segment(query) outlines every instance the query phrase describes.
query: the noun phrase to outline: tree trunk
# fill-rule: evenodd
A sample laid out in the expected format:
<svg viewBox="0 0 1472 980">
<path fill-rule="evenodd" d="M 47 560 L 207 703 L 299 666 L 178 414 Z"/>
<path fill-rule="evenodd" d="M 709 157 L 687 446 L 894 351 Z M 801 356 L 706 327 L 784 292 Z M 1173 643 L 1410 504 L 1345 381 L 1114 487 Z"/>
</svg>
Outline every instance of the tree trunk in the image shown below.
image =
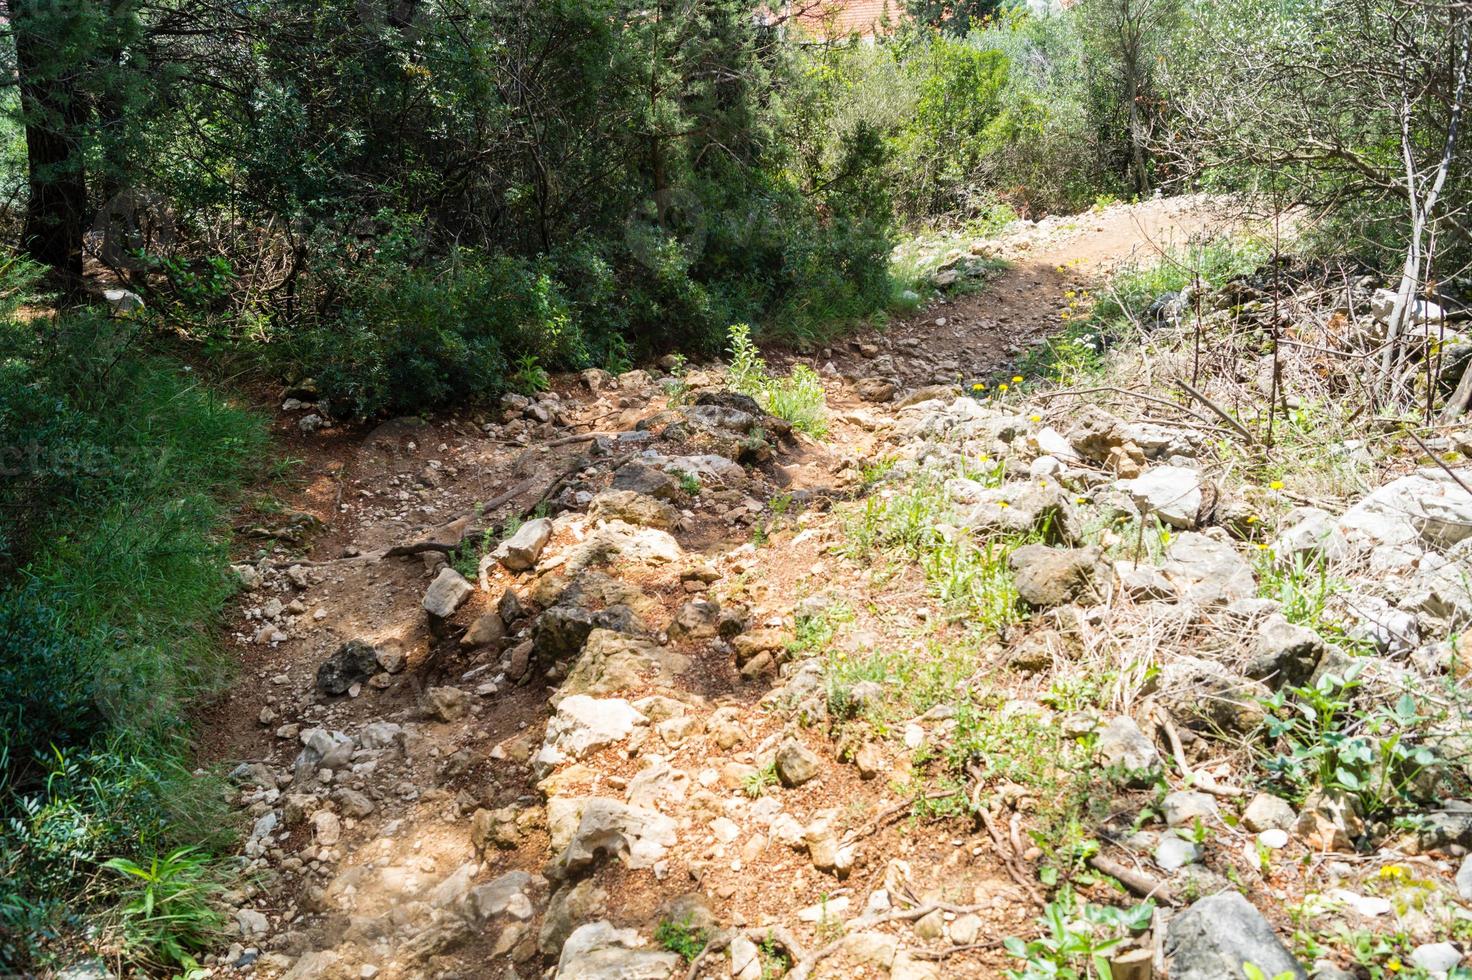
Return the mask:
<svg viewBox="0 0 1472 980">
<path fill-rule="evenodd" d="M 10 8 L 15 40 L 21 108 L 25 123 L 29 192 L 21 244 L 33 260 L 52 269 L 73 289 L 81 284 L 83 265 L 83 238 L 87 208 L 85 167 L 78 139 L 87 111 L 85 99 L 56 64 L 47 63 L 59 39 L 49 37 L 45 28 L 48 18 L 43 0 L 11 0 Z"/>
</svg>

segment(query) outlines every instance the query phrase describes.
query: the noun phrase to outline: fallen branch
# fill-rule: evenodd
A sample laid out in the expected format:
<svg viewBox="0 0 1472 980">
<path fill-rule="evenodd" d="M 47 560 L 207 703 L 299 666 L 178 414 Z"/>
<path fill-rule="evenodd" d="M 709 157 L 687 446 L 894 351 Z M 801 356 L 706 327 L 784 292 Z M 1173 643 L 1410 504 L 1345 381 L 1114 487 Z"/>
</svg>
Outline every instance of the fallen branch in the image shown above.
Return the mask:
<svg viewBox="0 0 1472 980">
<path fill-rule="evenodd" d="M 1156 710 L 1155 717 L 1157 724 L 1165 734 L 1172 751 L 1173 758 L 1189 783 L 1193 786 L 1213 795 L 1229 798 L 1245 796 L 1245 791 L 1239 787 L 1219 784 L 1209 773 L 1194 771 L 1187 761 L 1181 741 L 1173 724 L 1163 711 Z"/>
<path fill-rule="evenodd" d="M 1094 869 L 1119 881 L 1133 894 L 1141 898 L 1154 899 L 1165 905 L 1176 906 L 1178 901 L 1167 885 L 1151 876 L 1101 855 L 1096 854 L 1089 859 L 1089 863 Z"/>
</svg>

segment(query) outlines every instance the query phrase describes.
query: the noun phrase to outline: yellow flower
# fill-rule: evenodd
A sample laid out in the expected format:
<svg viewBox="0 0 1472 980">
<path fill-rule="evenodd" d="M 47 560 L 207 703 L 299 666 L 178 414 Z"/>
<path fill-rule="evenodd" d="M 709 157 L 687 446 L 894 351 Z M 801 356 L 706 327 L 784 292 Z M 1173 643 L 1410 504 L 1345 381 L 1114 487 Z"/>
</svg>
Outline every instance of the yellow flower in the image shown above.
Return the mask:
<svg viewBox="0 0 1472 980">
<path fill-rule="evenodd" d="M 1086 497 L 1080 496 L 1076 498 L 1076 504 L 1082 505 L 1087 504 L 1088 501 Z"/>
<path fill-rule="evenodd" d="M 985 386 L 979 383 L 972 384 L 972 391 L 978 391 L 983 390 L 984 387 Z"/>
<path fill-rule="evenodd" d="M 1023 383 L 1024 379 L 1022 376 L 1019 375 L 1012 378 L 1013 383 L 1019 384 Z"/>
<path fill-rule="evenodd" d="M 998 392 L 1005 394 L 1009 390 L 1009 386 L 1005 383 L 1003 383 L 998 385 Z"/>
<path fill-rule="evenodd" d="M 1401 960 L 1393 956 L 1386 964 L 1386 969 L 1392 972 L 1400 972 L 1402 968 Z"/>
<path fill-rule="evenodd" d="M 1036 414 L 1029 416 L 1031 422 L 1037 423 L 1041 421 L 1041 416 Z"/>
<path fill-rule="evenodd" d="M 1260 542 L 1255 545 L 1259 551 L 1267 551 L 1270 547 L 1265 543 Z"/>
<path fill-rule="evenodd" d="M 1068 290 L 1064 294 L 1064 298 L 1072 300 L 1078 294 L 1073 290 Z"/>
<path fill-rule="evenodd" d="M 1269 483 L 1269 490 L 1278 491 L 1284 489 L 1284 482 L 1279 480 L 1275 480 Z"/>
<path fill-rule="evenodd" d="M 999 502 L 998 507 L 1005 508 L 1009 506 L 1009 503 L 1004 500 Z"/>
<path fill-rule="evenodd" d="M 1257 515 L 1249 515 L 1246 519 L 1246 524 L 1252 524 L 1257 523 L 1258 519 Z"/>
</svg>

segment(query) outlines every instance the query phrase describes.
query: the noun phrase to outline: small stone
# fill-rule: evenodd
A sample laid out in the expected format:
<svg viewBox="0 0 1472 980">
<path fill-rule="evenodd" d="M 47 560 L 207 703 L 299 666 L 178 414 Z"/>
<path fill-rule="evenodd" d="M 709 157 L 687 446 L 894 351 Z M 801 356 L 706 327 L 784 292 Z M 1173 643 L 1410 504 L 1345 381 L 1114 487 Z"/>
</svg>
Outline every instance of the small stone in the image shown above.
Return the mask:
<svg viewBox="0 0 1472 980">
<path fill-rule="evenodd" d="M 816 754 L 795 740 L 788 740 L 777 751 L 775 761 L 778 778 L 785 787 L 798 787 L 819 775 L 820 761 Z"/>
<path fill-rule="evenodd" d="M 1161 769 L 1161 759 L 1155 746 L 1144 734 L 1133 720 L 1127 716 L 1122 715 L 1112 718 L 1099 732 L 1095 747 L 1096 756 L 1101 764 L 1108 768 L 1122 770 L 1128 785 L 1144 786 L 1151 784 Z"/>
<path fill-rule="evenodd" d="M 952 943 L 961 946 L 966 946 L 975 943 L 980 933 L 982 922 L 981 918 L 975 914 L 967 913 L 958 917 L 949 927 L 949 935 Z"/>
<path fill-rule="evenodd" d="M 944 915 L 941 910 L 936 909 L 916 921 L 913 927 L 916 937 L 927 942 L 936 942 L 943 938 L 945 928 Z"/>
<path fill-rule="evenodd" d="M 1462 962 L 1462 954 L 1456 945 L 1448 942 L 1420 944 L 1411 953 L 1409 959 L 1415 966 L 1435 976 L 1445 976 Z"/>
<path fill-rule="evenodd" d="M 1165 871 L 1174 871 L 1199 860 L 1201 856 L 1201 848 L 1193 842 L 1184 840 L 1173 835 L 1164 836 L 1157 846 L 1154 855 L 1155 863 Z"/>
<path fill-rule="evenodd" d="M 447 686 L 429 688 L 426 692 L 430 713 L 441 722 L 451 722 L 462 718 L 468 710 L 468 696 L 462 689 Z"/>
<path fill-rule="evenodd" d="M 1277 828 L 1270 828 L 1259 833 L 1257 840 L 1263 846 L 1273 850 L 1285 848 L 1289 842 L 1289 835 L 1287 831 Z"/>
<path fill-rule="evenodd" d="M 444 567 L 439 573 L 426 592 L 421 606 L 432 616 L 441 619 L 449 618 L 469 597 L 474 591 L 474 586 L 452 568 Z"/>
<path fill-rule="evenodd" d="M 1218 808 L 1214 798 L 1204 793 L 1187 791 L 1179 791 L 1168 794 L 1163 801 L 1163 811 L 1169 827 L 1191 827 L 1199 820 L 1204 823 L 1214 820 L 1218 815 Z"/>
<path fill-rule="evenodd" d="M 1260 832 L 1271 829 L 1289 830 L 1293 828 L 1297 820 L 1297 815 L 1290 804 L 1278 797 L 1268 793 L 1257 793 L 1243 813 L 1243 822 L 1248 829 L 1254 832 Z"/>
</svg>

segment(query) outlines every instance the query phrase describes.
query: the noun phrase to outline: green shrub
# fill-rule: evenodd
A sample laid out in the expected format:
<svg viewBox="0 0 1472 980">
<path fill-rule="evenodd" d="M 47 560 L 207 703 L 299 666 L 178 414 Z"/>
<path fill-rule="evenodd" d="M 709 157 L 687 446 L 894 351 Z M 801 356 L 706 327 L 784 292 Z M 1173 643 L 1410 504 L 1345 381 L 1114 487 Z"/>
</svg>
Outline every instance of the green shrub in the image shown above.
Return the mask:
<svg viewBox="0 0 1472 980">
<path fill-rule="evenodd" d="M 750 327 L 744 324 L 735 324 L 729 330 L 731 363 L 728 373 L 728 383 L 733 390 L 752 396 L 764 410 L 791 423 L 798 430 L 821 439 L 827 432 L 826 395 L 820 377 L 806 365 L 797 365 L 789 376 L 784 378 L 771 375 L 750 338 Z"/>
<path fill-rule="evenodd" d="M 0 715 L 0 960 L 14 972 L 44 967 L 48 950 L 77 947 L 82 917 L 110 904 L 115 897 L 96 883 L 103 862 L 119 857 L 148 867 L 156 856 L 184 846 L 221 844 L 227 820 L 218 784 L 188 770 L 184 709 L 193 697 L 220 686 L 228 672 L 208 627 L 235 588 L 222 535 L 224 508 L 250 475 L 265 448 L 265 428 L 257 417 L 225 401 L 187 368 L 148 352 L 144 324 L 106 319 L 81 309 L 35 320 L 0 319 L 0 444 L 8 451 L 0 507 L 0 681 L 6 692 Z M 152 962 L 183 962 L 166 944 L 188 942 L 161 936 L 159 945 L 139 940 L 130 955 Z M 20 295 L 30 295 L 25 278 L 8 285 Z"/>
<path fill-rule="evenodd" d="M 550 266 L 501 256 L 488 258 L 463 254 L 435 262 L 391 248 L 371 262 L 342 274 L 331 290 L 342 298 L 333 309 L 286 345 L 287 365 L 314 378 L 329 410 L 339 415 L 371 416 L 409 412 L 459 401 L 491 398 L 516 385 L 519 359 L 531 357 L 539 364 L 555 367 L 582 366 L 587 355 Z"/>
</svg>

